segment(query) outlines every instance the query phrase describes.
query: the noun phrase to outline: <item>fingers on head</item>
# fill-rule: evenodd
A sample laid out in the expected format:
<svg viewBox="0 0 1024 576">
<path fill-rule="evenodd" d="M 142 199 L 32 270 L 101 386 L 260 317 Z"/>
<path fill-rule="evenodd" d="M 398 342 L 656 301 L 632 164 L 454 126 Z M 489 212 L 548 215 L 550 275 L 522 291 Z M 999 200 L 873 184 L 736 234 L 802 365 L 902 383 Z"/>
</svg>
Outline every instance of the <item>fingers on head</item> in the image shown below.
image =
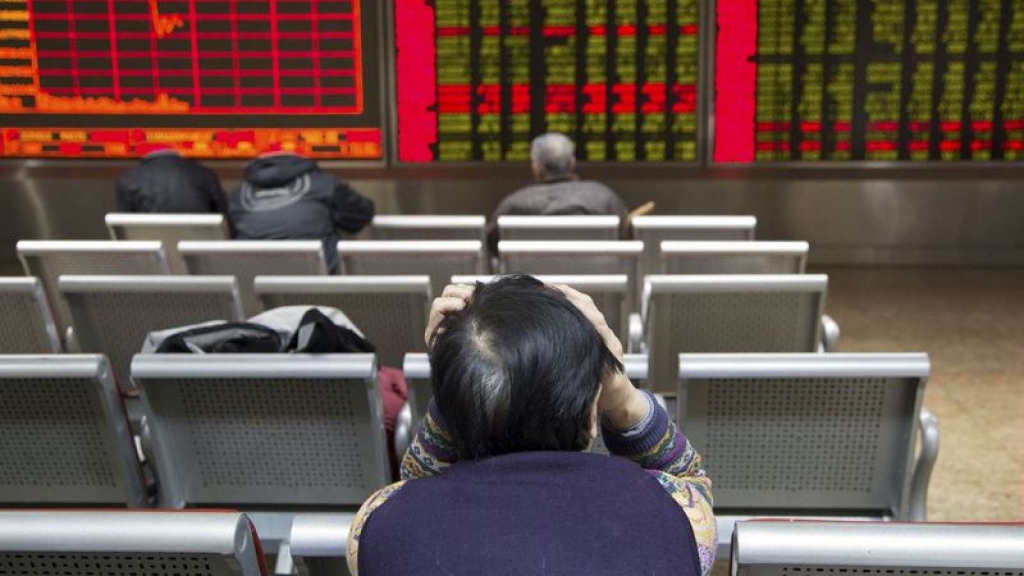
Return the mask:
<svg viewBox="0 0 1024 576">
<path fill-rule="evenodd" d="M 458 297 L 443 296 L 434 299 L 432 306 L 432 310 L 443 315 L 449 313 L 463 310 L 466 305 L 466 300 Z"/>
<path fill-rule="evenodd" d="M 474 286 L 452 284 L 447 286 L 446 285 L 441 297 L 467 299 L 471 297 L 474 291 Z"/>
</svg>

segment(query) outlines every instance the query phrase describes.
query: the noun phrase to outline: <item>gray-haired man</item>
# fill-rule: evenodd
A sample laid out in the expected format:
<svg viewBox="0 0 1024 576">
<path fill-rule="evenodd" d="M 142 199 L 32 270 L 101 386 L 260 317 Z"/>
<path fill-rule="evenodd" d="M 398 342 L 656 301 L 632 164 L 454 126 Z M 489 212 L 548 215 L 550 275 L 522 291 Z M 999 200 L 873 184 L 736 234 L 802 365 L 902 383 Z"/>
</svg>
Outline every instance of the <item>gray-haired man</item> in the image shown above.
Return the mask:
<svg viewBox="0 0 1024 576">
<path fill-rule="evenodd" d="M 535 138 L 531 145 L 531 165 L 537 183 L 521 189 L 504 198 L 492 215 L 487 230 L 488 242 L 492 253 L 496 253 L 498 238 L 497 218 L 504 215 L 616 215 L 624 219 L 627 214 L 627 208 L 621 199 L 608 187 L 598 182 L 579 179 L 574 172 L 576 162 L 573 143 L 566 135 L 558 133 L 546 133 Z"/>
</svg>

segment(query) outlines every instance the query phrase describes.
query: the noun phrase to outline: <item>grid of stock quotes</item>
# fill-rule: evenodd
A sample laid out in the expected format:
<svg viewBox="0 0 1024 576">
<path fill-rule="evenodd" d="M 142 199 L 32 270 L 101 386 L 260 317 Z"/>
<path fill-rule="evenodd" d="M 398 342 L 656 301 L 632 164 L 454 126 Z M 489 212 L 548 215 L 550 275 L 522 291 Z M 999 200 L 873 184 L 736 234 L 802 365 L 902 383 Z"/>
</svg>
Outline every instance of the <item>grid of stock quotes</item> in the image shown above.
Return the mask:
<svg viewBox="0 0 1024 576">
<path fill-rule="evenodd" d="M 382 159 L 380 91 L 374 59 L 367 59 L 363 48 L 377 37 L 376 20 L 364 12 L 376 10 L 377 1 L 347 0 L 0 0 L 0 111 L 5 119 L 0 130 L 0 155 L 30 157 L 129 157 L 167 146 L 188 155 L 215 158 L 251 157 L 254 153 L 286 149 L 318 157 L 344 159 Z M 370 23 L 369 43 L 364 42 L 365 23 Z"/>
<path fill-rule="evenodd" d="M 550 130 L 566 133 L 576 141 L 579 160 L 598 162 L 695 162 L 698 158 L 698 131 L 699 1 L 688 0 L 395 0 L 398 160 L 404 162 L 527 161 L 531 137 Z"/>
<path fill-rule="evenodd" d="M 718 0 L 716 17 L 718 26 L 715 88 L 714 161 L 730 163 L 797 161 L 1018 161 L 1024 159 L 1024 0 Z"/>
</svg>

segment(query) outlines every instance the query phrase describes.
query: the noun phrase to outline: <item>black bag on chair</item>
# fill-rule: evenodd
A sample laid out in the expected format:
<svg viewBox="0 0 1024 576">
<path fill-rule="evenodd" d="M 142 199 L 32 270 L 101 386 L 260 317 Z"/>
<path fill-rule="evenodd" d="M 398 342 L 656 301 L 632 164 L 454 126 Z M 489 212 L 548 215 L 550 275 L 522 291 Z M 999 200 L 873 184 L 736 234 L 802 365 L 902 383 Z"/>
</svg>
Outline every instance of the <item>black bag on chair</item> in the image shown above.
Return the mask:
<svg viewBox="0 0 1024 576">
<path fill-rule="evenodd" d="M 154 352 L 159 353 L 277 353 L 281 351 L 281 340 L 278 332 L 259 324 L 240 322 L 230 322 L 187 329 L 167 337 Z"/>
<path fill-rule="evenodd" d="M 375 346 L 351 329 L 337 324 L 316 308 L 310 308 L 300 320 L 298 328 L 293 335 L 285 350 L 289 352 L 304 353 L 375 353 Z"/>
</svg>

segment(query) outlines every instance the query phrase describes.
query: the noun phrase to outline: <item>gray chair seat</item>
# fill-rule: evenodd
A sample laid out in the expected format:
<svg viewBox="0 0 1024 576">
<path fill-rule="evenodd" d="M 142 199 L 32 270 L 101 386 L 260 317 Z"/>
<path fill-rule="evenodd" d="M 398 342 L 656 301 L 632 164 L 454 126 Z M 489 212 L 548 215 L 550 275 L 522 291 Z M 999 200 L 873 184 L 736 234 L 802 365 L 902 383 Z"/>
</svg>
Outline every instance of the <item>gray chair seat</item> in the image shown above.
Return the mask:
<svg viewBox="0 0 1024 576">
<path fill-rule="evenodd" d="M 0 511 L 0 569 L 1 573 L 23 576 L 51 576 L 57 574 L 163 576 L 262 576 L 266 574 L 264 561 L 259 555 L 259 539 L 246 516 L 237 512 L 103 511 Z"/>
<path fill-rule="evenodd" d="M 66 275 L 162 275 L 171 273 L 161 242 L 147 241 L 119 242 L 115 241 L 23 241 L 17 243 L 17 252 L 27 276 L 35 276 L 41 280 L 48 300 L 55 308 L 52 312 L 60 334 L 64 337 L 68 328 L 73 325 L 70 311 L 61 297 L 58 287 L 59 277 Z"/>
<path fill-rule="evenodd" d="M 60 280 L 60 291 L 70 310 L 74 321 L 76 343 L 82 352 L 103 353 L 110 359 L 115 379 L 123 391 L 132 390 L 129 368 L 132 356 L 141 350 L 146 336 L 150 332 L 216 320 L 238 321 L 244 319 L 235 279 L 229 276 L 190 277 L 186 276 L 62 276 Z"/>
<path fill-rule="evenodd" d="M 810 522 L 758 521 L 737 523 L 733 536 L 732 576 L 782 576 L 790 574 L 840 573 L 874 575 L 897 574 L 937 574 L 1021 576 L 1024 572 L 1024 524 L 954 524 L 847 522 Z"/>
<path fill-rule="evenodd" d="M 719 554 L 727 554 L 732 525 L 738 520 L 761 517 L 786 518 L 852 518 L 870 520 L 925 521 L 927 490 L 938 449 L 938 423 L 921 405 L 930 365 L 926 354 L 809 354 L 682 354 L 678 356 L 677 422 L 704 460 L 708 476 L 712 479 L 716 517 L 719 525 Z"/>
<path fill-rule="evenodd" d="M 0 278 L 0 324 L 0 354 L 35 354 L 58 353 L 62 351 L 61 340 L 40 280 L 33 277 Z"/>
<path fill-rule="evenodd" d="M 370 237 L 375 240 L 483 240 L 486 223 L 486 218 L 481 215 L 456 216 L 452 215 L 379 215 L 374 217 L 370 227 Z"/>
<path fill-rule="evenodd" d="M 187 272 L 192 275 L 227 275 L 236 277 L 246 317 L 252 317 L 262 312 L 263 308 L 253 289 L 253 280 L 256 276 L 265 274 L 310 276 L 327 274 L 327 267 L 322 242 L 315 240 L 234 240 L 230 241 L 183 241 L 178 244 L 178 251 L 186 265 Z"/>
<path fill-rule="evenodd" d="M 815 352 L 823 345 L 823 315 L 828 279 L 825 275 L 764 275 L 703 275 L 647 276 L 640 319 L 635 320 L 629 351 L 649 353 L 651 361 L 651 386 L 657 392 L 670 393 L 675 390 L 676 358 L 679 353 L 776 352 Z M 829 349 L 834 348 L 834 339 L 829 339 Z M 636 326 L 643 326 L 641 339 Z"/>
<path fill-rule="evenodd" d="M 107 361 L 102 355 L 66 355 L 32 356 L 0 355 L 0 507 L 25 506 L 75 507 L 82 506 L 140 507 L 147 505 L 147 496 L 129 425 Z M 0 573 L 5 565 L 0 560 Z"/>
<path fill-rule="evenodd" d="M 530 216 L 507 215 L 498 217 L 497 224 L 500 240 L 615 240 L 619 239 L 621 222 L 619 216 L 609 215 L 570 215 Z"/>
<path fill-rule="evenodd" d="M 138 213 L 108 213 L 104 220 L 113 240 L 157 240 L 162 242 L 165 248 L 172 273 L 185 274 L 187 269 L 177 250 L 178 242 L 184 240 L 229 240 L 229 231 L 224 216 L 220 214 L 160 214 Z"/>
<path fill-rule="evenodd" d="M 484 274 L 488 268 L 482 242 L 478 240 L 398 241 L 343 241 L 337 244 L 343 275 L 376 276 L 390 275 L 394 276 L 429 275 L 434 295 L 440 295 L 450 278 L 455 275 Z"/>
<path fill-rule="evenodd" d="M 807 242 L 718 241 L 663 241 L 660 247 L 660 274 L 679 275 L 702 274 L 801 274 L 805 272 L 809 246 Z"/>
<path fill-rule="evenodd" d="M 429 276 L 342 276 L 316 277 L 258 276 L 255 280 L 255 291 L 264 308 L 307 305 L 333 307 L 343 312 L 376 348 L 382 366 L 400 367 L 404 353 L 425 350 L 424 334 L 432 296 Z"/>
<path fill-rule="evenodd" d="M 365 354 L 280 355 L 276 354 L 159 355 L 137 355 L 132 364 L 132 375 L 142 392 L 148 423 L 148 438 L 161 487 L 160 504 L 164 507 L 233 507 L 249 511 L 269 550 L 276 550 L 287 538 L 295 512 L 355 512 L 367 497 L 390 482 L 381 400 L 377 386 L 375 357 Z"/>
<path fill-rule="evenodd" d="M 718 241 L 749 241 L 754 239 L 757 220 L 754 216 L 690 216 L 644 215 L 635 217 L 632 221 L 634 239 L 644 241 L 644 253 L 641 259 L 638 288 L 642 287 L 643 278 L 648 275 L 662 273 L 659 260 L 659 249 L 662 242 L 667 240 Z"/>
</svg>

